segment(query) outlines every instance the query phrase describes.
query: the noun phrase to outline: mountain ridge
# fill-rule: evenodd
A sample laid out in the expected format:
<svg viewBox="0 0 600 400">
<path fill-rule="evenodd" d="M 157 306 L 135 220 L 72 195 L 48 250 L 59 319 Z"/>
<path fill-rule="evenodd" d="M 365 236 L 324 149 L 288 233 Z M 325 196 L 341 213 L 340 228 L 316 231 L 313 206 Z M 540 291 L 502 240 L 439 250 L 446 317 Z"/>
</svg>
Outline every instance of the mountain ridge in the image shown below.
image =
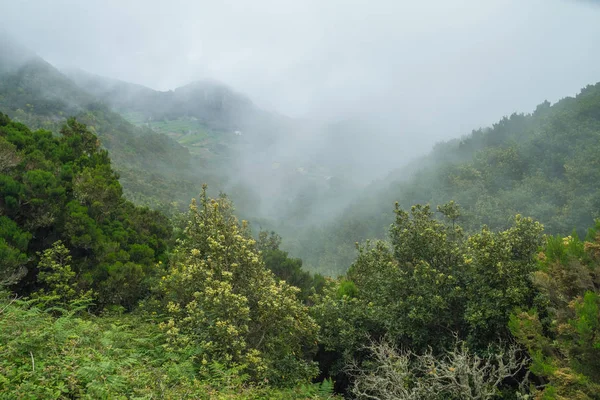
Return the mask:
<svg viewBox="0 0 600 400">
<path fill-rule="evenodd" d="M 567 235 L 579 227 L 578 235 L 585 236 L 585 227 L 594 226 L 594 220 L 600 216 L 600 166 L 597 160 L 600 153 L 600 83 L 583 88 L 576 97 L 566 97 L 553 104 L 543 101 L 532 113 L 513 113 L 489 127 L 474 130 L 468 135 L 440 143 L 407 173 L 404 169 L 392 171 L 388 177 L 371 185 L 332 221 L 320 228 L 312 228 L 300 234 L 296 241 L 289 243 L 291 255 L 303 257 L 308 268 L 314 269 L 327 264 L 328 275 L 342 274 L 351 262 L 354 254 L 353 244 L 371 238 L 386 239 L 388 225 L 394 218 L 393 210 L 395 201 L 402 207 L 409 207 L 414 204 L 429 204 L 434 207 L 454 200 L 463 208 L 460 220 L 466 229 L 476 229 L 482 225 L 495 229 L 504 229 L 509 224 L 510 216 L 517 214 L 533 217 L 543 223 L 550 234 Z"/>
</svg>

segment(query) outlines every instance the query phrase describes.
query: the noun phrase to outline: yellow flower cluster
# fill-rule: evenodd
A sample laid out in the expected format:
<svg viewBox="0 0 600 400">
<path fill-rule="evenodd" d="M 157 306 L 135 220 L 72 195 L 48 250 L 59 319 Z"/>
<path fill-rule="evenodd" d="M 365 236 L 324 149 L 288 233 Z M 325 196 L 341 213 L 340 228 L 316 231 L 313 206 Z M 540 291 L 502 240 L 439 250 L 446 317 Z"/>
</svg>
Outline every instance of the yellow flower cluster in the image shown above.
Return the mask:
<svg viewBox="0 0 600 400">
<path fill-rule="evenodd" d="M 296 298 L 297 289 L 277 280 L 266 268 L 256 248 L 256 242 L 250 238 L 247 224 L 239 226 L 237 220 L 231 214 L 231 207 L 227 199 L 208 200 L 203 192 L 201 206 L 190 205 L 190 214 L 185 239 L 179 242 L 166 276 L 161 285 L 165 297 L 172 300 L 166 305 L 166 310 L 171 319 L 163 327 L 169 336 L 177 335 L 190 338 L 203 348 L 203 363 L 213 360 L 227 360 L 238 365 L 246 365 L 250 374 L 261 379 L 280 374 L 275 372 L 283 355 L 297 354 L 298 371 L 308 371 L 305 360 L 301 357 L 303 347 L 315 340 L 318 327 L 308 314 L 308 310 Z"/>
</svg>

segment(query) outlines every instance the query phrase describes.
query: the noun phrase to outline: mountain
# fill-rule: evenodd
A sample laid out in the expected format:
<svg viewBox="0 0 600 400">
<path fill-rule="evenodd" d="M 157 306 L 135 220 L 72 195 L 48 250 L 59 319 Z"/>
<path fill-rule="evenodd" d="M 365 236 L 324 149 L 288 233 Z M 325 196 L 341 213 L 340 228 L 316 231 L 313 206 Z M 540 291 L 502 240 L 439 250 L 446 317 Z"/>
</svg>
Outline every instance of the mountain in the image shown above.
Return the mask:
<svg viewBox="0 0 600 400">
<path fill-rule="evenodd" d="M 28 113 L 51 119 L 67 114 L 72 114 L 83 111 L 94 99 L 83 91 L 73 82 L 44 60 L 24 49 L 20 50 L 16 44 L 0 38 L 0 107 L 14 112 L 18 110 Z"/>
<path fill-rule="evenodd" d="M 241 141 L 236 136 L 252 137 L 252 143 L 262 146 L 267 145 L 289 132 L 291 120 L 286 117 L 260 109 L 246 96 L 217 81 L 209 80 L 193 82 L 169 91 L 158 91 L 139 85 L 100 76 L 76 69 L 64 71 L 79 87 L 124 116 L 132 123 L 149 127 L 156 131 L 168 134 L 178 140 L 193 152 L 199 148 L 218 156 L 219 150 L 214 145 L 217 141 L 227 147 L 234 146 Z M 249 144 L 247 140 L 241 142 Z"/>
<path fill-rule="evenodd" d="M 554 104 L 543 102 L 530 114 L 512 114 L 490 127 L 476 130 L 465 136 L 436 145 L 429 155 L 416 160 L 368 186 L 356 159 L 372 160 L 378 144 L 364 140 L 373 127 L 354 121 L 327 126 L 313 122 L 296 120 L 260 109 L 245 96 L 218 82 L 202 81 L 164 92 L 75 70 L 63 73 L 30 52 L 4 40 L 0 57 L 0 110 L 15 120 L 58 132 L 67 116 L 74 115 L 89 126 L 109 151 L 128 198 L 140 203 L 161 207 L 174 201 L 185 204 L 198 192 L 202 183 L 208 183 L 214 192 L 225 191 L 238 203 L 238 214 L 264 228 L 275 229 L 283 235 L 286 248 L 295 256 L 303 258 L 309 268 L 334 275 L 345 271 L 354 257 L 353 243 L 374 237 L 384 238 L 393 216 L 393 205 L 397 200 L 403 208 L 418 203 L 443 204 L 454 199 L 462 208 L 461 224 L 468 229 L 484 224 L 494 228 L 506 228 L 509 217 L 518 213 L 539 219 L 550 233 L 567 234 L 575 227 L 591 226 L 600 209 L 600 177 L 597 159 L 600 152 L 600 85 L 588 86 L 575 98 L 566 98 Z M 358 147 L 360 155 L 349 154 Z"/>
<path fill-rule="evenodd" d="M 121 175 L 121 181 L 128 197 L 139 202 L 156 205 L 165 204 L 178 200 L 187 203 L 191 197 L 197 194 L 203 182 L 215 182 L 208 171 L 202 168 L 202 161 L 193 159 L 187 149 L 168 136 L 143 126 L 139 127 L 129 122 L 98 99 L 92 94 L 87 92 L 53 66 L 15 43 L 3 38 L 0 43 L 4 51 L 0 52 L 0 111 L 17 121 L 25 123 L 34 128 L 42 128 L 58 133 L 68 117 L 73 116 L 90 127 L 110 153 L 116 169 Z"/>
<path fill-rule="evenodd" d="M 255 226 L 271 227 L 294 233 L 296 224 L 307 225 L 320 220 L 346 199 L 355 186 L 336 157 L 319 151 L 314 138 L 325 130 L 315 124 L 296 120 L 260 109 L 245 96 L 220 83 L 213 81 L 194 82 L 171 91 L 161 92 L 142 86 L 95 75 L 79 70 L 60 71 L 39 57 L 6 40 L 4 45 L 12 50 L 0 53 L 0 64 L 7 66 L 0 75 L 0 110 L 15 120 L 35 128 L 43 128 L 58 133 L 68 116 L 75 116 L 90 127 L 110 154 L 128 199 L 164 209 L 173 201 L 184 207 L 199 191 L 202 184 L 207 183 L 213 193 L 226 192 L 236 201 L 240 215 L 255 222 Z M 287 221 L 282 226 L 277 220 Z"/>
<path fill-rule="evenodd" d="M 577 227 L 579 236 L 585 235 L 584 227 L 594 226 L 594 219 L 600 218 L 600 83 L 585 88 L 575 97 L 567 97 L 552 105 L 547 101 L 542 103 L 530 114 L 514 114 L 503 118 L 491 127 L 475 130 L 469 135 L 436 145 L 429 155 L 414 162 L 407 168 L 394 171 L 384 180 L 376 182 L 363 191 L 364 195 L 342 211 L 337 219 L 321 228 L 309 228 L 289 244 L 292 254 L 302 257 L 310 268 L 333 275 L 343 273 L 351 263 L 354 256 L 353 244 L 373 237 L 386 238 L 389 225 L 394 219 L 393 208 L 396 201 L 403 209 L 418 204 L 441 205 L 453 200 L 461 206 L 461 225 L 468 229 L 477 229 L 484 224 L 493 229 L 505 229 L 515 214 L 533 217 L 543 223 L 548 233 L 568 235 Z"/>
<path fill-rule="evenodd" d="M 253 113 L 260 112 L 249 99 L 241 94 L 235 92 L 225 85 L 215 81 L 202 81 L 194 82 L 170 91 L 158 91 L 139 85 L 99 76 L 75 69 L 64 72 L 81 88 L 107 104 L 122 112 L 139 113 L 146 121 L 169 120 L 186 117 L 198 119 L 210 129 L 228 131 L 234 131 L 243 128 L 243 121 Z"/>
<path fill-rule="evenodd" d="M 212 80 L 194 82 L 170 91 L 158 91 L 142 86 L 96 75 L 77 69 L 69 69 L 64 73 L 83 90 L 101 101 L 133 124 L 167 135 L 183 146 L 212 170 L 220 172 L 219 180 L 215 187 L 228 193 L 240 207 L 239 213 L 262 226 L 293 233 L 297 225 L 305 225 L 316 222 L 329 215 L 357 189 L 351 158 L 339 151 L 339 145 L 349 145 L 348 135 L 344 136 L 339 126 L 326 126 L 310 121 L 294 119 L 261 109 L 248 98 L 223 84 Z"/>
</svg>

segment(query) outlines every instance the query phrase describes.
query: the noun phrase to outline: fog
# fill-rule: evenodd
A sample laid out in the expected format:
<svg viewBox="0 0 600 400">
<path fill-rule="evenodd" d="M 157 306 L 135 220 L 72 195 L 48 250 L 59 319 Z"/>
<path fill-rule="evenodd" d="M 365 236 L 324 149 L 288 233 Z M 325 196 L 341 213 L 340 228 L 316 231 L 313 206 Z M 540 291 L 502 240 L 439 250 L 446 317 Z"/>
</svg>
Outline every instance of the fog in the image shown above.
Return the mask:
<svg viewBox="0 0 600 400">
<path fill-rule="evenodd" d="M 69 0 L 0 0 L 0 19 L 5 30 L 55 66 L 76 67 L 100 75 L 148 86 L 157 90 L 169 90 L 199 79 L 217 79 L 251 99 L 261 108 L 308 122 L 262 153 L 240 158 L 250 184 L 268 181 L 261 189 L 272 198 L 282 186 L 267 173 L 273 163 L 294 159 L 295 167 L 302 169 L 307 162 L 323 163 L 356 178 L 347 188 L 353 190 L 428 151 L 436 142 L 469 133 L 472 129 L 487 125 L 514 112 L 529 112 L 545 99 L 553 102 L 565 96 L 576 94 L 581 87 L 600 80 L 600 6 L 594 1 L 528 0 L 434 0 L 430 1 L 264 0 L 243 1 Z M 341 124 L 345 133 L 330 136 L 329 124 Z M 251 166 L 263 161 L 263 169 L 251 170 Z"/>
<path fill-rule="evenodd" d="M 53 64 L 75 66 L 95 73 L 145 85 L 157 89 L 171 89 L 198 78 L 216 78 L 247 94 L 261 106 L 294 116 L 344 117 L 350 114 L 371 115 L 401 123 L 398 136 L 405 132 L 435 139 L 459 134 L 516 110 L 527 111 L 546 98 L 551 101 L 572 93 L 585 84 L 599 80 L 600 10 L 590 1 L 530 0 L 526 1 L 506 0 L 411 1 L 273 0 L 234 1 L 79 0 L 1 0 L 0 13 L 4 28 Z"/>
</svg>

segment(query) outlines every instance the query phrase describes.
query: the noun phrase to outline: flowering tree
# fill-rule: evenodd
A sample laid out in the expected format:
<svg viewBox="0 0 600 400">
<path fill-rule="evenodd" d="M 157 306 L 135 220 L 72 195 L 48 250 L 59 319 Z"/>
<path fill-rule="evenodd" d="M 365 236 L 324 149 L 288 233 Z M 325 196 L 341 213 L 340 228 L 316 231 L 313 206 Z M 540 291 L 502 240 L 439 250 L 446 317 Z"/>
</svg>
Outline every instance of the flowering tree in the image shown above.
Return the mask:
<svg viewBox="0 0 600 400">
<path fill-rule="evenodd" d="M 233 214 L 231 202 L 224 197 L 209 199 L 204 186 L 200 199 L 200 206 L 194 200 L 190 207 L 188 225 L 175 251 L 167 273 L 160 285 L 167 301 L 166 309 L 170 319 L 163 326 L 174 341 L 196 343 L 200 349 L 199 361 L 204 365 L 224 361 L 229 366 L 238 366 L 253 379 L 267 380 L 273 383 L 291 384 L 311 378 L 317 372 L 310 359 L 318 327 L 309 315 L 307 309 L 296 298 L 298 289 L 275 279 L 273 274 L 266 268 L 245 221 L 240 225 Z"/>
</svg>

